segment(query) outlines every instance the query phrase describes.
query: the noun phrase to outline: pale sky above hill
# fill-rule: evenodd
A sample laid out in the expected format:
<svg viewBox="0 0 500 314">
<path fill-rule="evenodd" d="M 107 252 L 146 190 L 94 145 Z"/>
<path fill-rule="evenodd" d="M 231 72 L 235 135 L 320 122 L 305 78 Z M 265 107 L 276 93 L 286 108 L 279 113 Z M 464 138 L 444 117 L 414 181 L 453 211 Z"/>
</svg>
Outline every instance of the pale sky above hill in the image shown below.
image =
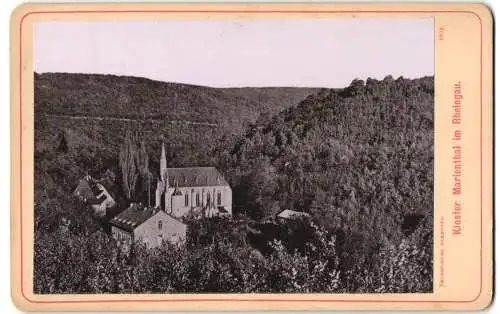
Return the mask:
<svg viewBox="0 0 500 314">
<path fill-rule="evenodd" d="M 34 53 L 34 70 L 39 73 L 50 72 L 99 73 L 146 77 L 157 80 L 219 87 L 270 86 L 345 87 L 355 78 L 365 79 L 369 77 L 381 79 L 388 74 L 413 78 L 434 74 L 434 24 L 432 19 L 357 19 L 294 20 L 173 20 L 153 21 L 67 22 L 63 21 L 43 22 L 35 24 Z"/>
</svg>

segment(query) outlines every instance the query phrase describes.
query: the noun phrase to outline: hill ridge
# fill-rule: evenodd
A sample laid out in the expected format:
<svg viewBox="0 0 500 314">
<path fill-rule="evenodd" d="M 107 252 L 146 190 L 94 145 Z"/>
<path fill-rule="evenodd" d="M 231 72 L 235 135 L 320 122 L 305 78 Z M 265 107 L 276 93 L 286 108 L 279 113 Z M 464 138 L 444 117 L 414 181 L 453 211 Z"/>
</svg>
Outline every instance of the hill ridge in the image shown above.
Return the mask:
<svg viewBox="0 0 500 314">
<path fill-rule="evenodd" d="M 156 81 L 147 78 L 98 74 L 52 73 L 35 74 L 35 113 L 90 116 L 114 116 L 120 118 L 135 118 L 139 117 L 151 119 L 183 120 L 212 123 L 238 131 L 242 129 L 244 124 L 256 120 L 258 116 L 264 112 L 274 115 L 285 108 L 295 105 L 312 93 L 315 93 L 321 89 L 285 87 L 270 87 L 216 88 L 178 83 Z"/>
</svg>

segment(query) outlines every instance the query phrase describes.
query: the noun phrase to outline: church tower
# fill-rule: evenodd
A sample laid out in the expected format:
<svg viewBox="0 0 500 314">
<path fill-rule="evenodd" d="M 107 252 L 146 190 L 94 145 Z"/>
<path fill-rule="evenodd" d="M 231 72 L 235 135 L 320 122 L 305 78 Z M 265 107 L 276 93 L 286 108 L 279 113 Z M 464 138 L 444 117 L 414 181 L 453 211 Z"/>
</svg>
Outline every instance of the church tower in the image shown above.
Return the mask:
<svg viewBox="0 0 500 314">
<path fill-rule="evenodd" d="M 161 181 L 165 182 L 166 181 L 168 176 L 167 171 L 167 165 L 165 149 L 164 143 L 162 141 L 162 147 L 160 161 L 160 175 Z"/>
<path fill-rule="evenodd" d="M 160 176 L 157 184 L 156 193 L 156 203 L 155 207 L 165 210 L 166 204 L 167 193 L 169 185 L 167 165 L 165 149 L 164 143 L 162 141 L 162 147 L 160 161 Z M 161 203 L 162 197 L 165 197 L 165 203 L 163 207 Z"/>
</svg>

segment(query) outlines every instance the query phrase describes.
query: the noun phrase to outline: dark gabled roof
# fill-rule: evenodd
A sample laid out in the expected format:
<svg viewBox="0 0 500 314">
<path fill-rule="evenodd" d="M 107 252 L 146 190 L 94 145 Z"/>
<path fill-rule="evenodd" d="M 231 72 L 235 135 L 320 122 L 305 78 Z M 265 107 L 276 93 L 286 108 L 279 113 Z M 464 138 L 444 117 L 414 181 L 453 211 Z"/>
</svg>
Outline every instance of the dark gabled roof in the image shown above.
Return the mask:
<svg viewBox="0 0 500 314">
<path fill-rule="evenodd" d="M 167 171 L 168 171 L 169 185 L 171 187 L 177 187 L 175 186 L 184 187 L 211 186 L 228 186 L 229 184 L 215 167 L 192 167 L 190 168 L 168 168 Z"/>
<path fill-rule="evenodd" d="M 120 228 L 128 231 L 132 231 L 144 222 L 159 212 L 159 209 L 149 208 L 144 208 L 134 204 L 120 213 L 112 219 L 110 221 L 111 224 Z"/>
</svg>

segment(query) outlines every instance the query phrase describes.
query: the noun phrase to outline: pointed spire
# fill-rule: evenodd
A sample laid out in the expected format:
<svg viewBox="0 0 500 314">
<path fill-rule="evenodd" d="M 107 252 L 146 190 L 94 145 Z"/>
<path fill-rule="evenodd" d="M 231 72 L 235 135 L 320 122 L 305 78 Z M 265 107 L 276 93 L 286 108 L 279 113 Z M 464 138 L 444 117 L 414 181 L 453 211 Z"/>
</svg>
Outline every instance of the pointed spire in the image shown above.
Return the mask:
<svg viewBox="0 0 500 314">
<path fill-rule="evenodd" d="M 163 140 L 162 143 L 162 147 L 160 161 L 160 174 L 161 180 L 165 182 L 167 175 L 167 163 L 166 159 L 165 146 Z"/>
</svg>

